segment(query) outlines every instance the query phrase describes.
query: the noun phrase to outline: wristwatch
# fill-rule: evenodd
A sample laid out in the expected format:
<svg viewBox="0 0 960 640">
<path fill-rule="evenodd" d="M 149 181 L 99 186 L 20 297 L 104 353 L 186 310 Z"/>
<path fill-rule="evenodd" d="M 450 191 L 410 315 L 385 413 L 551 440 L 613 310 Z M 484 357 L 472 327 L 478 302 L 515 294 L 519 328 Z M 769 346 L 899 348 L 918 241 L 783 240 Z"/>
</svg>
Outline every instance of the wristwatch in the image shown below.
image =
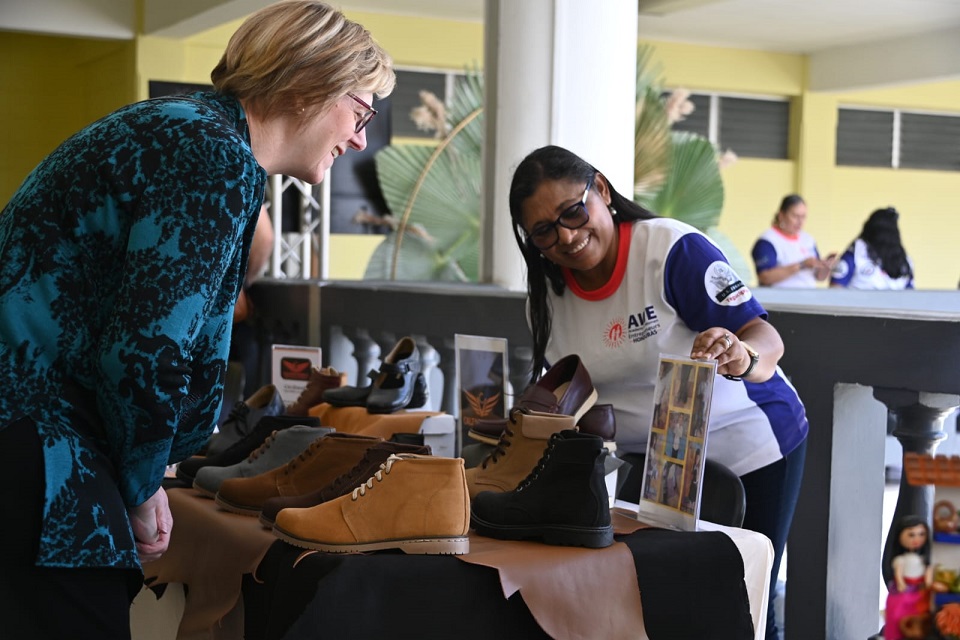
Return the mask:
<svg viewBox="0 0 960 640">
<path fill-rule="evenodd" d="M 758 352 L 745 342 L 741 341 L 740 344 L 744 347 L 750 358 L 750 362 L 746 370 L 738 376 L 724 374 L 723 377 L 733 381 L 740 381 L 751 373 L 759 362 L 760 356 Z"/>
</svg>

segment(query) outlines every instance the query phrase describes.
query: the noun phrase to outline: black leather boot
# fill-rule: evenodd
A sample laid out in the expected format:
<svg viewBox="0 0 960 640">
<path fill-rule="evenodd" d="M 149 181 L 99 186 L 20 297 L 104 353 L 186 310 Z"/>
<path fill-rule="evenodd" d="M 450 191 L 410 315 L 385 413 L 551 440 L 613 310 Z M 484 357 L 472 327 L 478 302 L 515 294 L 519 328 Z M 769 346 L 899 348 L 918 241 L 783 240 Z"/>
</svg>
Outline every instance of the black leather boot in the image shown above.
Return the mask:
<svg viewBox="0 0 960 640">
<path fill-rule="evenodd" d="M 598 548 L 609 546 L 614 541 L 609 506 L 609 499 L 604 479 L 604 445 L 601 437 L 572 430 L 563 430 L 551 436 L 546 449 L 535 469 L 512 491 L 504 493 L 480 492 L 471 502 L 471 522 L 477 534 L 494 538 L 514 540 L 537 538 L 549 544 Z"/>
</svg>

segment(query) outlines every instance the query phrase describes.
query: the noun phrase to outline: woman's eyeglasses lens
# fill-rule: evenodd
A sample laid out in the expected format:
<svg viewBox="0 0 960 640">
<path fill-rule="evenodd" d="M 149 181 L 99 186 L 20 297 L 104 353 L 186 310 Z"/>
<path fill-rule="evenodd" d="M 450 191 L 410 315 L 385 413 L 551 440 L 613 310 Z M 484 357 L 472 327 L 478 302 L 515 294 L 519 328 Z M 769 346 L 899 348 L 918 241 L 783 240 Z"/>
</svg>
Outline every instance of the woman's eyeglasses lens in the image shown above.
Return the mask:
<svg viewBox="0 0 960 640">
<path fill-rule="evenodd" d="M 535 246 L 540 250 L 548 249 L 555 245 L 559 240 L 559 235 L 557 229 L 557 224 L 572 231 L 580 228 L 589 222 L 589 216 L 583 203 L 577 203 L 562 213 L 558 219 L 552 224 L 535 229 L 531 234 L 531 238 Z"/>
<path fill-rule="evenodd" d="M 359 104 L 366 109 L 366 112 L 362 114 L 357 122 L 355 129 L 355 133 L 358 133 L 362 131 L 378 112 L 378 111 L 361 99 L 351 93 L 346 94 Z"/>
<path fill-rule="evenodd" d="M 589 222 L 589 215 L 586 208 L 586 202 L 589 191 L 593 184 L 594 179 L 590 178 L 586 186 L 581 200 L 566 210 L 551 224 L 547 224 L 536 227 L 529 235 L 532 242 L 537 249 L 544 250 L 551 248 L 559 241 L 559 235 L 557 229 L 557 224 L 571 230 L 577 230 Z"/>
</svg>

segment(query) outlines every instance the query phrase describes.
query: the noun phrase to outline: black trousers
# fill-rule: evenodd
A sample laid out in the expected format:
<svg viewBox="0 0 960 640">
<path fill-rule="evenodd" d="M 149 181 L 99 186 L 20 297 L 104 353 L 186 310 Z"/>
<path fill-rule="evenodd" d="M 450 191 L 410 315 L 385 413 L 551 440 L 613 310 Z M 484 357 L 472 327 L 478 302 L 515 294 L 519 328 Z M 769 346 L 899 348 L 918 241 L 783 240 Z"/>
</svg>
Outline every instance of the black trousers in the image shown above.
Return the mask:
<svg viewBox="0 0 960 640">
<path fill-rule="evenodd" d="M 3 629 L 2 636 L 11 640 L 37 640 L 69 638 L 130 639 L 130 604 L 142 583 L 142 574 L 136 570 L 111 568 L 77 568 L 37 567 L 35 561 L 39 547 L 45 487 L 43 453 L 35 424 L 28 418 L 0 428 L 0 583 L 0 623 Z"/>
</svg>

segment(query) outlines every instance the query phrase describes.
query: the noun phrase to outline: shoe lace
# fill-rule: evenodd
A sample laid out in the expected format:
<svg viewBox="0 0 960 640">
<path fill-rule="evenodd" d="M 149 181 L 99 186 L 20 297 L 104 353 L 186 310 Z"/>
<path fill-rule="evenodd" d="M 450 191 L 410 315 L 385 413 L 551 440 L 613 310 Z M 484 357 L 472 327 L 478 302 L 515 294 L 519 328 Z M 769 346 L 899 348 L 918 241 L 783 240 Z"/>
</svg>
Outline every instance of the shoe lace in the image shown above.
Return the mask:
<svg viewBox="0 0 960 640">
<path fill-rule="evenodd" d="M 512 425 L 516 425 L 518 421 L 518 414 L 526 414 L 530 412 L 522 407 L 514 407 L 509 414 L 509 421 L 501 434 L 495 447 L 482 462 L 482 468 L 486 469 L 488 464 L 496 464 L 499 457 L 506 455 L 506 448 L 510 446 L 514 431 L 510 429 Z"/>
<path fill-rule="evenodd" d="M 248 462 L 252 462 L 269 449 L 276 438 L 278 431 L 274 430 L 271 433 L 259 447 L 250 453 L 247 459 Z"/>
<path fill-rule="evenodd" d="M 548 462 L 557 442 L 559 438 L 557 434 L 553 434 L 550 438 L 543 454 L 535 467 L 517 486 L 516 491 L 520 492 L 535 481 Z"/>
<path fill-rule="evenodd" d="M 231 410 L 225 422 L 241 422 L 246 424 L 246 420 L 250 412 L 250 407 L 243 401 L 238 401 Z"/>
<path fill-rule="evenodd" d="M 329 486 L 329 490 L 334 493 L 341 493 L 347 482 L 359 472 L 359 470 L 370 464 L 370 458 L 369 454 L 365 454 L 361 461 L 355 465 L 352 469 L 337 477 Z"/>
<path fill-rule="evenodd" d="M 310 445 L 294 459 L 287 463 L 284 469 L 284 473 L 292 472 L 299 464 L 304 462 L 311 457 L 316 450 L 322 443 L 324 436 L 321 436 L 309 444 Z"/>
<path fill-rule="evenodd" d="M 385 463 L 381 464 L 380 469 L 372 476 L 352 491 L 352 500 L 356 501 L 360 496 L 364 496 L 369 488 L 372 491 L 374 480 L 381 483 L 385 474 L 389 474 L 395 461 L 400 460 L 400 458 L 392 454 Z"/>
</svg>

